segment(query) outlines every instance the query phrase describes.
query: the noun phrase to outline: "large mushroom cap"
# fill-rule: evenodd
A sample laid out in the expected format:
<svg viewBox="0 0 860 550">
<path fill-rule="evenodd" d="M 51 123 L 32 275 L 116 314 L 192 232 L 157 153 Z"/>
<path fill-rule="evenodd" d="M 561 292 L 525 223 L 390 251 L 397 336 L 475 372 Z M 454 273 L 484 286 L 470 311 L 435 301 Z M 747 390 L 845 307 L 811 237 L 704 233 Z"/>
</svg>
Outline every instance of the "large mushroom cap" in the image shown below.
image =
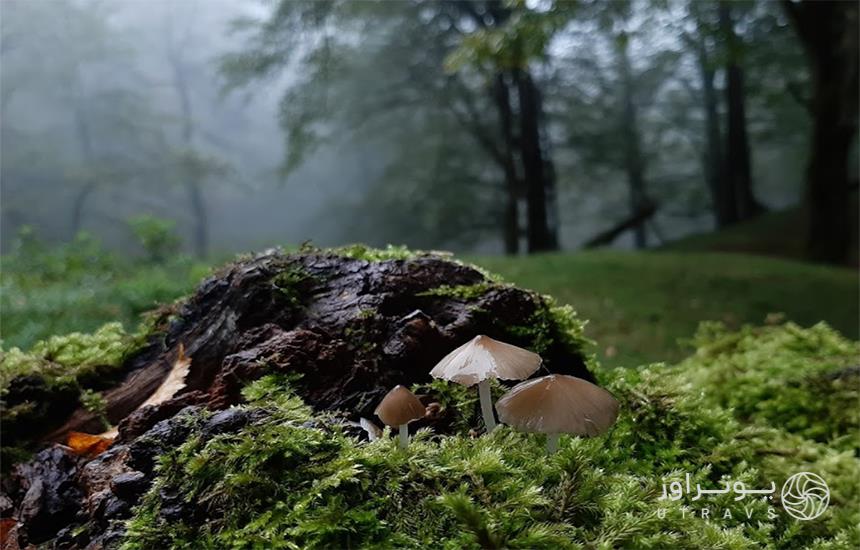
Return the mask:
<svg viewBox="0 0 860 550">
<path fill-rule="evenodd" d="M 501 398 L 496 405 L 500 420 L 523 431 L 553 434 L 568 433 L 589 436 L 594 436 L 605 432 L 616 420 L 619 408 L 617 400 L 607 391 L 585 380 L 571 376 L 553 374 L 519 384 Z"/>
<path fill-rule="evenodd" d="M 395 427 L 407 424 L 411 421 L 421 418 L 425 415 L 425 408 L 417 397 L 408 389 L 402 385 L 398 385 L 387 393 L 374 412 L 386 425 Z"/>
<path fill-rule="evenodd" d="M 487 379 L 510 379 L 517 380 L 526 379 L 538 369 L 542 361 L 539 354 L 480 335 L 454 350 L 442 359 L 430 372 L 431 376 L 470 386 Z"/>
</svg>

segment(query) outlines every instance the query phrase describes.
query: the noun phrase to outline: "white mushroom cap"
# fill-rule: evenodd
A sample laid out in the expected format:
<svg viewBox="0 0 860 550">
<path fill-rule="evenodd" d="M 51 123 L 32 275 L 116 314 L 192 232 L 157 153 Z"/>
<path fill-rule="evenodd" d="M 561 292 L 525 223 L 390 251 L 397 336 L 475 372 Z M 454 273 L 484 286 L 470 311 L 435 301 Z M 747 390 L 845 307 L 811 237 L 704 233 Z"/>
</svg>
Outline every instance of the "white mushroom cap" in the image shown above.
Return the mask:
<svg viewBox="0 0 860 550">
<path fill-rule="evenodd" d="M 487 379 L 512 379 L 517 380 L 526 379 L 538 369 L 542 361 L 539 355 L 530 351 L 498 341 L 480 334 L 470 341 L 454 350 L 442 359 L 430 372 L 431 376 L 470 386 Z"/>
<path fill-rule="evenodd" d="M 408 389 L 402 385 L 398 385 L 387 393 L 374 412 L 386 425 L 395 427 L 407 424 L 412 421 L 424 417 L 425 413 L 425 407 L 417 397 Z"/>
<path fill-rule="evenodd" d="M 607 391 L 585 380 L 572 376 L 554 374 L 520 383 L 497 401 L 496 407 L 501 421 L 523 431 L 556 434 L 566 433 L 589 436 L 599 435 L 609 429 L 617 418 L 619 407 L 617 400 Z"/>
</svg>

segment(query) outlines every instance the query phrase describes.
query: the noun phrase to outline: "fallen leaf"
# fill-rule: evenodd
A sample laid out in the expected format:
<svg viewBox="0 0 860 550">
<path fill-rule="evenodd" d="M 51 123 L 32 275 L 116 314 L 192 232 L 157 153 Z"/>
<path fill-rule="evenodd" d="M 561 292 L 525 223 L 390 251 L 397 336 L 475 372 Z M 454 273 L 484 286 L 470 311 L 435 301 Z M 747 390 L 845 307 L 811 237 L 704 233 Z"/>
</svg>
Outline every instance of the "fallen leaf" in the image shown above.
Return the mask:
<svg viewBox="0 0 860 550">
<path fill-rule="evenodd" d="M 102 453 L 113 443 L 113 439 L 75 431 L 71 431 L 68 436 L 67 445 L 75 454 L 83 456 L 94 457 Z"/>
<path fill-rule="evenodd" d="M 5 550 L 17 550 L 19 547 L 17 539 L 17 520 L 13 518 L 2 518 L 0 521 L 0 549 Z"/>
<path fill-rule="evenodd" d="M 176 360 L 175 360 L 171 370 L 160 386 L 138 409 L 142 408 L 149 405 L 157 405 L 172 398 L 177 392 L 185 387 L 185 379 L 189 372 L 191 364 L 191 358 L 185 355 L 184 345 L 180 343 Z"/>
</svg>

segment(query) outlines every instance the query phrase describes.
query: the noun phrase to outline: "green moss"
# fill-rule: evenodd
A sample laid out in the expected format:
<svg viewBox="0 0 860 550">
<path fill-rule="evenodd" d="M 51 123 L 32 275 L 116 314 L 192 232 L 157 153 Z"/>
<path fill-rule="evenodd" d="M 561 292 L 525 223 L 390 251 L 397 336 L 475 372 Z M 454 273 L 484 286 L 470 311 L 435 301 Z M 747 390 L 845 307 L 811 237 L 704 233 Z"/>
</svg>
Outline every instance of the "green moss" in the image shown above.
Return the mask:
<svg viewBox="0 0 860 550">
<path fill-rule="evenodd" d="M 127 334 L 120 323 L 108 323 L 91 334 L 73 333 L 62 336 L 54 336 L 38 342 L 28 351 L 24 352 L 18 348 L 12 348 L 8 351 L 0 350 L 0 391 L 5 393 L 11 380 L 20 375 L 35 375 L 44 378 L 49 386 L 66 385 L 78 385 L 85 386 L 116 369 L 122 364 L 123 359 L 142 345 L 147 337 L 145 333 Z"/>
<path fill-rule="evenodd" d="M 360 319 L 369 319 L 373 318 L 376 314 L 376 310 L 372 308 L 364 308 L 359 311 L 357 318 Z"/>
<path fill-rule="evenodd" d="M 544 295 L 535 311 L 525 324 L 510 326 L 509 331 L 516 337 L 525 339 L 531 342 L 531 349 L 540 354 L 544 353 L 557 343 L 561 345 L 572 354 L 582 354 L 587 347 L 593 343 L 585 337 L 584 332 L 586 322 L 579 317 L 573 307 L 568 305 L 558 305 L 554 298 Z"/>
<path fill-rule="evenodd" d="M 494 288 L 499 285 L 491 282 L 481 282 L 470 285 L 458 285 L 452 286 L 448 285 L 444 285 L 416 294 L 420 296 L 447 297 L 465 301 L 469 301 L 477 299 L 481 297 Z"/>
<path fill-rule="evenodd" d="M 775 426 L 811 439 L 845 449 L 860 448 L 860 417 L 844 413 L 859 408 L 860 370 L 856 369 L 860 355 L 860 344 L 846 339 L 822 322 L 806 330 L 792 323 L 762 327 L 744 327 L 738 331 L 730 331 L 721 323 L 703 323 L 693 340 L 698 352 L 678 366 L 676 377 L 685 379 L 690 388 L 703 387 L 711 388 L 706 397 L 708 402 L 732 410 L 738 419 Z"/>
<path fill-rule="evenodd" d="M 851 450 L 842 450 L 771 423 L 766 415 L 748 414 L 721 404 L 729 390 L 720 376 L 707 376 L 719 357 L 737 368 L 747 356 L 750 371 L 759 363 L 776 384 L 796 376 L 789 367 L 774 366 L 790 356 L 795 362 L 810 361 L 807 374 L 828 375 L 840 372 L 843 358 L 854 347 L 824 327 L 802 329 L 788 325 L 730 333 L 703 328 L 697 354 L 678 366 L 652 365 L 639 370 L 616 370 L 600 373 L 622 406 L 616 427 L 603 438 L 585 439 L 562 436 L 558 454 L 545 456 L 543 437 L 501 427 L 491 435 L 473 439 L 466 432 L 477 423 L 474 390 L 437 381 L 413 390 L 433 393 L 442 404 L 461 413 L 456 435 L 437 437 L 420 430 L 406 450 L 398 449 L 392 437 L 362 444 L 334 428 L 315 428 L 313 412 L 292 393 L 288 378 L 268 376 L 244 389 L 250 407 L 265 408 L 269 418 L 238 433 L 219 435 L 206 442 L 194 438 L 160 460 L 157 480 L 130 522 L 125 548 L 173 547 L 178 548 L 391 548 L 751 548 L 851 548 L 860 543 L 860 488 L 856 483 L 860 462 Z M 726 478 L 751 487 L 766 487 L 799 471 L 814 471 L 826 479 L 832 493 L 829 511 L 816 521 L 798 522 L 787 516 L 776 503 L 759 499 L 738 501 L 732 493 L 714 497 L 707 505 L 719 511 L 719 518 L 705 519 L 690 513 L 696 503 L 659 500 L 662 482 L 690 473 L 691 483 L 713 488 Z M 204 516 L 194 521 L 162 519 L 162 495 L 178 494 Z M 741 404 L 752 398 L 768 407 L 782 399 L 739 384 L 732 390 Z M 834 409 L 812 423 L 838 424 L 855 411 Z M 748 331 L 759 336 L 760 346 L 743 335 Z M 796 413 L 808 406 L 802 400 Z"/>
<path fill-rule="evenodd" d="M 411 260 L 429 253 L 421 251 L 413 251 L 402 245 L 388 245 L 384 248 L 375 248 L 362 244 L 358 243 L 334 248 L 326 249 L 325 251 L 336 255 L 358 260 L 362 260 L 373 262 L 392 260 Z"/>
<path fill-rule="evenodd" d="M 81 392 L 80 399 L 81 403 L 86 410 L 98 416 L 102 423 L 105 430 L 106 430 L 111 426 L 107 418 L 107 402 L 101 394 L 101 393 L 86 389 Z"/>
<path fill-rule="evenodd" d="M 314 280 L 314 276 L 297 266 L 290 266 L 280 272 L 272 278 L 272 284 L 293 308 L 301 306 L 303 297 L 302 287 Z"/>
</svg>

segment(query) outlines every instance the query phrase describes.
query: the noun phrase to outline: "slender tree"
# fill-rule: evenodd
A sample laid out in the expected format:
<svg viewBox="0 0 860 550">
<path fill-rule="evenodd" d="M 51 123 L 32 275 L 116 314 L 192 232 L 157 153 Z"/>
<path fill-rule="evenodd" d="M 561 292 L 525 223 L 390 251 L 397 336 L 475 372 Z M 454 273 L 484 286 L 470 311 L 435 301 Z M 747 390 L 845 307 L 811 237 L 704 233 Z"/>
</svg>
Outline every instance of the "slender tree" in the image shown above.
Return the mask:
<svg viewBox="0 0 860 550">
<path fill-rule="evenodd" d="M 638 121 L 633 70 L 630 63 L 629 50 L 629 40 L 626 33 L 622 33 L 616 42 L 620 79 L 622 90 L 621 94 L 623 105 L 621 127 L 624 133 L 625 164 L 628 180 L 630 196 L 630 215 L 635 216 L 646 208 L 650 202 L 647 198 L 644 171 L 644 161 L 641 151 L 640 135 L 638 127 Z M 634 241 L 636 248 L 642 249 L 647 246 L 647 236 L 644 221 L 634 227 Z"/>
<path fill-rule="evenodd" d="M 857 174 L 857 167 L 849 168 L 849 159 L 858 129 L 858 6 L 857 2 L 823 1 L 817 2 L 784 0 L 783 6 L 791 19 L 807 54 L 812 76 L 812 97 L 809 104 L 814 123 L 806 179 L 806 192 L 809 218 L 808 251 L 811 258 L 821 262 L 839 263 L 845 260 L 850 244 L 850 226 L 852 182 Z"/>
<path fill-rule="evenodd" d="M 716 72 L 716 63 L 713 44 L 714 33 L 709 22 L 707 6 L 693 0 L 689 7 L 695 27 L 694 34 L 682 33 L 686 43 L 694 51 L 699 74 L 701 89 L 697 94 L 700 99 L 704 116 L 704 131 L 703 164 L 706 182 L 710 197 L 716 228 L 722 228 L 736 221 L 734 185 L 726 185 L 725 169 L 719 108 L 719 94 L 715 84 Z"/>
<path fill-rule="evenodd" d="M 195 151 L 195 142 L 196 126 L 188 79 L 189 66 L 183 54 L 191 32 L 190 28 L 185 28 L 185 37 L 177 38 L 174 18 L 171 12 L 166 22 L 166 58 L 171 71 L 172 82 L 178 101 L 180 117 L 180 137 L 183 149 L 179 159 L 180 178 L 187 193 L 194 222 L 192 235 L 195 255 L 202 258 L 208 254 L 208 216 L 202 187 L 206 172 L 199 156 Z"/>
<path fill-rule="evenodd" d="M 758 202 L 753 193 L 753 183 L 751 170 L 750 149 L 747 127 L 746 100 L 744 85 L 744 69 L 742 65 L 742 52 L 743 45 L 735 30 L 731 6 L 729 0 L 719 0 L 719 22 L 724 41 L 726 82 L 725 95 L 727 114 L 727 125 L 725 153 L 725 166 L 724 175 L 731 189 L 726 194 L 734 201 L 734 208 L 725 219 L 727 224 L 752 218 L 763 211 L 762 205 Z"/>
</svg>

